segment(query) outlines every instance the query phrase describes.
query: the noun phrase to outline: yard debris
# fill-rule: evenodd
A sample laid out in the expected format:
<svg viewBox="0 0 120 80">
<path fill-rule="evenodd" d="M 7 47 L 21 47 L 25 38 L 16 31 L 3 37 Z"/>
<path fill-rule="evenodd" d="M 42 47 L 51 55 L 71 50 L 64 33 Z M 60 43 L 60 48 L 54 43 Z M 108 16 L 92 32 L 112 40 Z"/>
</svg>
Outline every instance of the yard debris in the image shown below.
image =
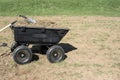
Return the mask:
<svg viewBox="0 0 120 80">
<path fill-rule="evenodd" d="M 5 56 L 3 57 L 8 56 L 10 55 L 10 51 L 9 53 L 4 53 L 0 55 L 1 57 Z"/>
</svg>

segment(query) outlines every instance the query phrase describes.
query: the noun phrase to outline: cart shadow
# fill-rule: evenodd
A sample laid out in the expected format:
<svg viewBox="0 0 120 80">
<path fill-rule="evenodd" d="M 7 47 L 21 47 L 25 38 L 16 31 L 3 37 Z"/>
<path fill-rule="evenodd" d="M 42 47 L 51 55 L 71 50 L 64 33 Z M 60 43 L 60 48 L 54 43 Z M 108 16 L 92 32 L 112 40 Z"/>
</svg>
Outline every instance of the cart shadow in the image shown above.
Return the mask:
<svg viewBox="0 0 120 80">
<path fill-rule="evenodd" d="M 66 54 L 71 51 L 78 49 L 72 45 L 68 43 L 60 43 L 59 45 L 63 48 L 65 52 L 65 56 L 63 60 L 64 61 L 67 57 L 67 55 Z"/>
<path fill-rule="evenodd" d="M 39 56 L 38 55 L 34 55 L 37 53 L 37 54 L 46 55 L 47 48 L 45 51 L 41 51 L 43 50 L 39 47 L 41 46 L 33 46 L 31 49 L 34 54 L 32 59 L 32 61 L 38 61 L 39 60 Z M 57 45 L 61 46 L 64 50 L 65 51 L 65 56 L 64 61 L 67 57 L 67 55 L 66 54 L 70 52 L 71 51 L 78 49 L 72 45 L 68 43 L 61 43 Z"/>
<path fill-rule="evenodd" d="M 72 45 L 68 43 L 60 43 L 59 45 L 64 49 L 65 53 L 67 53 L 71 51 L 78 49 Z"/>
<path fill-rule="evenodd" d="M 32 58 L 32 61 L 38 61 L 39 60 L 39 56 L 34 54 Z"/>
</svg>

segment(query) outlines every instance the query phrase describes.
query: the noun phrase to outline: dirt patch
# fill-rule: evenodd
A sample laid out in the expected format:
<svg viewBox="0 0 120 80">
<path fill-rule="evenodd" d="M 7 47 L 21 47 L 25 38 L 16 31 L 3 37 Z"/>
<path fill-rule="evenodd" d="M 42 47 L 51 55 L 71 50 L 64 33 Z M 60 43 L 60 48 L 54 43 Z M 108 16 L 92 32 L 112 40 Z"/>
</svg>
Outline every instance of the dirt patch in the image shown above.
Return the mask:
<svg viewBox="0 0 120 80">
<path fill-rule="evenodd" d="M 66 51 L 67 58 L 62 62 L 61 63 L 51 64 L 47 59 L 45 55 L 35 54 L 39 57 L 37 61 L 33 61 L 29 64 L 24 65 L 20 65 L 16 64 L 13 60 L 12 55 L 8 55 L 0 56 L 0 79 L 3 80 L 119 80 L 120 78 L 120 18 L 118 17 L 113 17 L 93 16 L 80 16 L 82 17 L 77 16 L 73 16 L 69 17 L 65 16 L 51 16 L 53 17 L 46 16 L 44 17 L 38 16 L 32 18 L 36 19 L 38 23 L 33 25 L 34 24 L 27 24 L 21 21 L 23 20 L 21 18 L 20 21 L 17 25 L 19 25 L 23 24 L 29 26 L 47 27 L 58 28 L 69 28 L 70 32 L 66 35 L 60 43 L 66 43 L 70 45 L 75 48 L 72 48 L 67 46 L 63 46 Z M 10 46 L 13 41 L 11 29 L 8 29 L 0 33 L 0 43 L 5 42 L 6 42 L 10 45 L 7 46 Z M 18 17 L 0 17 L 0 28 L 1 28 L 17 18 Z M 6 48 L 0 47 L 0 54 L 6 53 L 10 53 L 10 52 L 9 48 Z"/>
</svg>

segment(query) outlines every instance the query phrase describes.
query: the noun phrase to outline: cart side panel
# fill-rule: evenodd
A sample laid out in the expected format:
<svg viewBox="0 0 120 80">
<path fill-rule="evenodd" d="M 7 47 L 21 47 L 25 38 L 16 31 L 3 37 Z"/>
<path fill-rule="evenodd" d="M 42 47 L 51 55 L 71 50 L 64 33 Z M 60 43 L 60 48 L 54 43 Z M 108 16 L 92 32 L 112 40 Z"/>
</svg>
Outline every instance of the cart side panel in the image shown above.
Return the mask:
<svg viewBox="0 0 120 80">
<path fill-rule="evenodd" d="M 67 29 L 54 29 L 50 28 L 52 29 L 44 28 L 35 28 L 21 27 L 15 27 L 14 30 L 14 37 L 16 42 L 23 43 L 33 43 L 48 44 L 56 44 L 65 36 L 68 31 Z"/>
</svg>

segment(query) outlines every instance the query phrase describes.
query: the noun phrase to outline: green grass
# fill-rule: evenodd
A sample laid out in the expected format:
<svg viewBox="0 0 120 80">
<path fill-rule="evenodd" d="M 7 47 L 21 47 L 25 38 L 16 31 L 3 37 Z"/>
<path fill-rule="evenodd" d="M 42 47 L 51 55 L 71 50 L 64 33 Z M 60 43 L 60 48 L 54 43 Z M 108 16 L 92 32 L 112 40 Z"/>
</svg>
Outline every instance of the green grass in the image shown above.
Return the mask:
<svg viewBox="0 0 120 80">
<path fill-rule="evenodd" d="M 0 0 L 0 15 L 3 16 L 13 16 L 18 14 L 31 15 L 43 15 L 41 16 L 46 15 L 96 15 L 113 16 L 120 16 L 120 0 Z"/>
</svg>

